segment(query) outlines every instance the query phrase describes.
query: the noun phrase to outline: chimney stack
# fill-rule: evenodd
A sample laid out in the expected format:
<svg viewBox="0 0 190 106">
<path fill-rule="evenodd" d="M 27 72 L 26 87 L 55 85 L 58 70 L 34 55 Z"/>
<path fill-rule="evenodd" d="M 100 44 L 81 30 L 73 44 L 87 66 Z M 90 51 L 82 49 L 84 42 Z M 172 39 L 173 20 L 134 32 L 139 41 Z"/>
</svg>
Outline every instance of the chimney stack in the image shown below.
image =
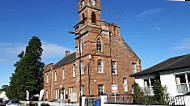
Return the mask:
<svg viewBox="0 0 190 106">
<path fill-rule="evenodd" d="M 70 55 L 70 51 L 68 50 L 65 51 L 65 56 L 66 56 Z"/>
</svg>

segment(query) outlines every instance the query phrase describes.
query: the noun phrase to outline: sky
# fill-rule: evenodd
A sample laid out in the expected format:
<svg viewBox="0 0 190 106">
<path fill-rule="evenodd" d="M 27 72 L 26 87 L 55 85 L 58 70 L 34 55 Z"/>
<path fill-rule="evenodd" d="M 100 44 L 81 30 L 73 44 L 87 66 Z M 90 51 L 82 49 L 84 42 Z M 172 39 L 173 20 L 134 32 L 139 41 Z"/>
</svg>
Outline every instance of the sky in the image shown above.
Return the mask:
<svg viewBox="0 0 190 106">
<path fill-rule="evenodd" d="M 43 51 L 42 60 L 45 64 L 55 63 L 65 56 L 65 50 L 75 51 L 75 45 L 74 36 L 68 33 L 70 31 L 74 31 L 73 26 L 78 23 L 78 9 L 77 4 L 78 0 L 0 0 L 0 87 L 5 84 L 9 84 L 10 78 L 15 69 L 12 65 L 18 60 L 17 56 L 20 52 L 24 50 L 28 42 L 32 36 L 36 36 L 40 38 L 42 42 Z M 101 12 L 102 20 L 109 22 L 117 23 L 121 28 L 121 35 L 142 61 L 142 69 L 145 69 L 162 61 L 171 57 L 182 55 L 190 53 L 190 6 L 190 2 L 180 1 L 156 0 L 101 0 L 102 11 Z"/>
</svg>

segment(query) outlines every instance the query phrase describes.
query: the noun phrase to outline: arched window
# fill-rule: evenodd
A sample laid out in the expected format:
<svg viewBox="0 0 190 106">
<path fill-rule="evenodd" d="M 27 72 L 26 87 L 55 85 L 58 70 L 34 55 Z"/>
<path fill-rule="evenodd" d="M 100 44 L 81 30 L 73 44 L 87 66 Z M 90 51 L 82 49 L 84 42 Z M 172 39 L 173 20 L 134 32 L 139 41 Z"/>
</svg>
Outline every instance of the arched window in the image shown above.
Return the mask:
<svg viewBox="0 0 190 106">
<path fill-rule="evenodd" d="M 53 81 L 57 81 L 57 72 L 55 70 L 55 80 Z"/>
<path fill-rule="evenodd" d="M 81 9 L 84 5 L 84 0 L 82 0 L 81 3 Z"/>
<path fill-rule="evenodd" d="M 97 62 L 97 72 L 99 73 L 103 73 L 103 63 L 101 59 L 100 58 Z"/>
<path fill-rule="evenodd" d="M 65 78 L 65 69 L 63 69 L 63 81 Z"/>
<path fill-rule="evenodd" d="M 84 52 L 83 51 L 83 41 L 81 39 L 80 44 L 80 53 Z"/>
<path fill-rule="evenodd" d="M 92 23 L 96 23 L 96 16 L 94 11 L 91 16 L 92 22 Z"/>
<path fill-rule="evenodd" d="M 102 51 L 102 42 L 100 38 L 98 38 L 97 41 L 97 51 Z"/>
</svg>

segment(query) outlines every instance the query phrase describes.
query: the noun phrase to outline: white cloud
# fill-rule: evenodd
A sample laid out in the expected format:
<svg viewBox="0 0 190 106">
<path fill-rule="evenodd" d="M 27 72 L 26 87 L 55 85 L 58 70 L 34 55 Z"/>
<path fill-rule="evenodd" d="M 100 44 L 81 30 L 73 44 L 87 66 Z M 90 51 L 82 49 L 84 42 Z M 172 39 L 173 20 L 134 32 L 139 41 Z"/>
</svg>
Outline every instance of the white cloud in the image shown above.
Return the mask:
<svg viewBox="0 0 190 106">
<path fill-rule="evenodd" d="M 162 11 L 162 8 L 156 8 L 152 9 L 144 11 L 137 15 L 137 16 L 144 17 L 149 15 L 158 13 Z"/>
<path fill-rule="evenodd" d="M 48 59 L 46 58 L 60 57 L 64 57 L 65 53 L 66 50 L 70 50 L 72 53 L 72 50 L 62 46 L 55 44 L 46 42 L 42 42 L 43 53 L 42 57 Z"/>
<path fill-rule="evenodd" d="M 1 52 L 0 59 L 0 63 L 7 64 L 13 64 L 16 60 L 17 55 L 22 52 L 25 48 L 25 45 L 24 44 L 16 43 L 12 43 L 0 42 L 0 54 Z"/>
<path fill-rule="evenodd" d="M 161 28 L 156 26 L 155 29 L 155 30 L 160 31 L 161 29 Z"/>
<path fill-rule="evenodd" d="M 184 40 L 180 43 L 182 44 L 180 44 L 175 47 L 174 48 L 174 49 L 179 50 L 190 50 L 190 36 L 189 38 L 183 39 Z"/>
<path fill-rule="evenodd" d="M 26 44 L 16 43 L 10 43 L 4 42 L 0 42 L 0 54 L 1 52 L 0 59 L 0 63 L 3 64 L 13 64 L 18 60 L 17 55 L 23 51 L 25 51 Z M 57 57 L 64 57 L 65 55 L 65 50 L 71 50 L 69 51 L 73 52 L 73 50 L 67 48 L 59 45 L 43 41 L 42 42 L 43 53 L 42 58 L 45 59 L 51 59 Z"/>
</svg>

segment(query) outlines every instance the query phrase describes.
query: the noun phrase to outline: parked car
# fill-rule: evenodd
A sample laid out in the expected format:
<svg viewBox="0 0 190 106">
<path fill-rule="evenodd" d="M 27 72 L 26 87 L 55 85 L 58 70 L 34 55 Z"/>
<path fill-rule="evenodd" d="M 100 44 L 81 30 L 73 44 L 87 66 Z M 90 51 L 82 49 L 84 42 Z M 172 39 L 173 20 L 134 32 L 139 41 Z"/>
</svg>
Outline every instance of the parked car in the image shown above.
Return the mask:
<svg viewBox="0 0 190 106">
<path fill-rule="evenodd" d="M 3 105 L 5 105 L 10 101 L 8 100 L 7 100 L 3 102 Z"/>
<path fill-rule="evenodd" d="M 21 103 L 19 101 L 15 100 L 11 100 L 5 105 L 8 106 L 21 106 Z"/>
</svg>

